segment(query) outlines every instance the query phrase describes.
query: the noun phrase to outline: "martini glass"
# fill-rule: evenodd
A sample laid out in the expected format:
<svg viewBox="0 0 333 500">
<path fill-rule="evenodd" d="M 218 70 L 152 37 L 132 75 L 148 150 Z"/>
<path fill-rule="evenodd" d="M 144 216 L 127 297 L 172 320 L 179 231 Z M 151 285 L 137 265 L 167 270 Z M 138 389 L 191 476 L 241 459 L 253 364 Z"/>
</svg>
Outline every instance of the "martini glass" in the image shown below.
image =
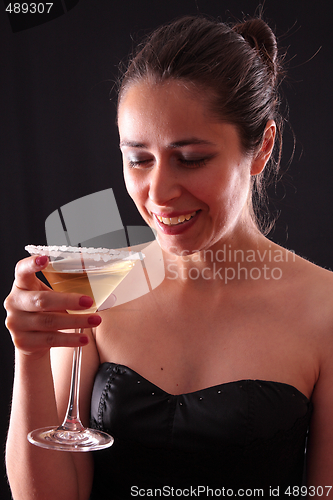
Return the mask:
<svg viewBox="0 0 333 500">
<path fill-rule="evenodd" d="M 136 261 L 143 258 L 143 254 L 121 250 L 117 250 L 59 246 L 37 246 L 29 245 L 24 248 L 32 255 L 47 255 L 50 261 L 47 267 L 42 271 L 54 291 L 61 292 L 74 292 L 91 296 L 95 301 L 90 309 L 82 311 L 66 311 L 69 313 L 76 314 L 80 313 L 84 314 L 96 312 L 103 303 L 133 267 Z M 97 450 L 109 447 L 113 444 L 113 437 L 104 432 L 93 429 L 85 428 L 80 421 L 79 412 L 79 388 L 82 347 L 74 347 L 70 394 L 68 406 L 64 422 L 58 427 L 47 427 L 34 430 L 28 434 L 28 439 L 31 443 L 43 448 L 77 452 Z M 76 333 L 82 333 L 84 329 L 77 329 Z"/>
</svg>

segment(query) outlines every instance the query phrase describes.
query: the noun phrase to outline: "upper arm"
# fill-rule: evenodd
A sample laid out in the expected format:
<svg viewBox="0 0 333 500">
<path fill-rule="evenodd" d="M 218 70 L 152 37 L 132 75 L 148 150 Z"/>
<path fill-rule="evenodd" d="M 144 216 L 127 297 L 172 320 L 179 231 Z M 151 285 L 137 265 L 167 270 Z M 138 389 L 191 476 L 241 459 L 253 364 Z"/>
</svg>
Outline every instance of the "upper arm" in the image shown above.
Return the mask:
<svg viewBox="0 0 333 500">
<path fill-rule="evenodd" d="M 307 485 L 317 487 L 333 486 L 333 338 L 327 342 L 323 342 L 322 351 L 323 352 L 320 367 L 320 373 L 314 389 L 312 398 L 313 406 L 313 414 L 311 420 L 308 449 Z M 328 496 L 333 499 L 333 488 Z M 327 492 L 325 489 L 325 497 Z"/>
<path fill-rule="evenodd" d="M 82 356 L 79 401 L 80 417 L 84 426 L 89 426 L 90 414 L 90 406 L 91 396 L 95 375 L 98 369 L 99 363 L 99 357 L 94 338 L 91 331 L 85 330 L 85 334 L 89 336 L 89 344 L 82 349 Z M 62 423 L 66 413 L 68 403 L 71 377 L 73 354 L 73 349 L 60 347 L 51 349 L 51 360 L 55 391 L 59 419 Z M 91 453 L 86 452 L 82 453 L 71 453 L 75 464 L 79 483 L 80 499 L 84 500 L 89 498 L 93 479 L 93 462 Z"/>
</svg>

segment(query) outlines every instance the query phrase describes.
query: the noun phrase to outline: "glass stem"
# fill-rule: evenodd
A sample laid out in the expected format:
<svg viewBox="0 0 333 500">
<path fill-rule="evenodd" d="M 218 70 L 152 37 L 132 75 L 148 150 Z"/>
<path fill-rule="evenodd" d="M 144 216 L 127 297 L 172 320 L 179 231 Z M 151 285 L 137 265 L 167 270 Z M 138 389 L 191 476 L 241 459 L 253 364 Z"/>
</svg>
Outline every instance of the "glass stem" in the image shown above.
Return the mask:
<svg viewBox="0 0 333 500">
<path fill-rule="evenodd" d="M 79 416 L 79 395 L 80 375 L 81 367 L 82 347 L 74 347 L 73 358 L 72 371 L 70 391 L 69 401 L 66 416 L 61 427 L 62 430 L 71 431 L 79 431 L 84 429 Z M 83 333 L 83 329 L 79 329 L 75 331 L 78 333 Z"/>
</svg>

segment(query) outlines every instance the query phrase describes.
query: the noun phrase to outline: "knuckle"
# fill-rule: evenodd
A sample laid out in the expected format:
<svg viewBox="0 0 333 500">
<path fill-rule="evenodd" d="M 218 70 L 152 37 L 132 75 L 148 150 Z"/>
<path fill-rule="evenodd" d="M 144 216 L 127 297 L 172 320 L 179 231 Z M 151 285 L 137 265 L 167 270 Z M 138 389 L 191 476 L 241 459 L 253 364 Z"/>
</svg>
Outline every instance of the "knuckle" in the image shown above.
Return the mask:
<svg viewBox="0 0 333 500">
<path fill-rule="evenodd" d="M 3 304 L 4 309 L 8 312 L 9 309 L 10 311 L 12 301 L 11 294 L 7 296 L 4 301 Z"/>
<path fill-rule="evenodd" d="M 19 330 L 18 323 L 16 315 L 11 313 L 12 312 L 8 312 L 7 316 L 5 319 L 5 325 L 9 332 L 13 333 Z"/>
<path fill-rule="evenodd" d="M 16 296 L 14 291 L 11 291 L 9 295 L 4 299 L 3 306 L 7 313 L 11 312 L 12 311 L 16 308 Z"/>
<path fill-rule="evenodd" d="M 10 331 L 13 331 L 14 329 L 14 324 L 13 319 L 12 317 L 8 315 L 5 320 L 5 324 L 6 328 Z"/>
<path fill-rule="evenodd" d="M 56 321 L 54 315 L 50 314 L 45 314 L 43 318 L 43 320 L 44 326 L 46 330 L 51 330 L 55 328 L 55 323 Z"/>
<path fill-rule="evenodd" d="M 35 308 L 41 310 L 41 311 L 45 311 L 47 307 L 47 300 L 44 294 L 40 292 L 38 293 L 34 293 L 32 297 L 32 302 Z"/>
</svg>

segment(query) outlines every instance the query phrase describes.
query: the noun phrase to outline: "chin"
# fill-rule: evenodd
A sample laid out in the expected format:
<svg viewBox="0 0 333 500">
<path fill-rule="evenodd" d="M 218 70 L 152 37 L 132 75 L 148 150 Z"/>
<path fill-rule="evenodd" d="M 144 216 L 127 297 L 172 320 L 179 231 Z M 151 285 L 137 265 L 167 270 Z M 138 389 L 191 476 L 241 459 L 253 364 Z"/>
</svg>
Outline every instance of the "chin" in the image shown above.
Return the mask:
<svg viewBox="0 0 333 500">
<path fill-rule="evenodd" d="M 189 245 L 186 246 L 175 243 L 167 242 L 159 237 L 159 235 L 157 235 L 157 240 L 159 244 L 159 245 L 164 252 L 174 255 L 181 256 L 188 256 L 198 252 L 199 251 L 197 247 L 192 249 Z"/>
</svg>

